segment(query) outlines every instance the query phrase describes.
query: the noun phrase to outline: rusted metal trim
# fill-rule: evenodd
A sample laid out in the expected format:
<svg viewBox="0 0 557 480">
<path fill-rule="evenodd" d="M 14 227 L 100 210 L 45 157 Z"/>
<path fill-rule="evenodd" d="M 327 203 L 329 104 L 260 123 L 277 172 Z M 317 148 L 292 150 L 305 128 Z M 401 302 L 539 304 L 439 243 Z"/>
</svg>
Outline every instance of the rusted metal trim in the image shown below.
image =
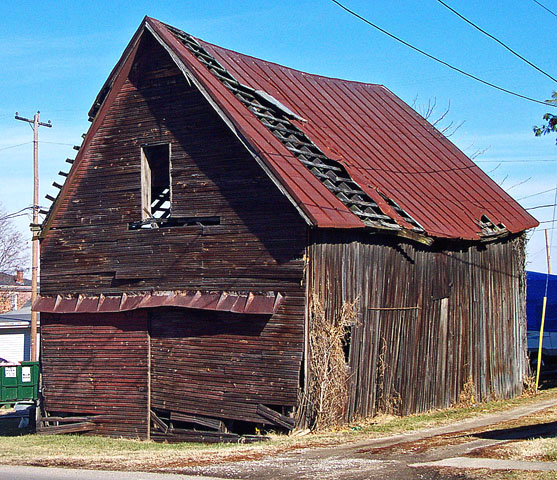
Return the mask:
<svg viewBox="0 0 557 480">
<path fill-rule="evenodd" d="M 279 292 L 256 293 L 252 292 L 229 292 L 219 291 L 213 292 L 191 291 L 171 292 L 152 292 L 126 293 L 114 295 L 74 296 L 39 296 L 33 305 L 33 311 L 52 313 L 105 313 L 129 311 L 144 308 L 171 307 L 218 311 L 246 314 L 267 315 L 276 313 L 285 297 Z"/>
</svg>

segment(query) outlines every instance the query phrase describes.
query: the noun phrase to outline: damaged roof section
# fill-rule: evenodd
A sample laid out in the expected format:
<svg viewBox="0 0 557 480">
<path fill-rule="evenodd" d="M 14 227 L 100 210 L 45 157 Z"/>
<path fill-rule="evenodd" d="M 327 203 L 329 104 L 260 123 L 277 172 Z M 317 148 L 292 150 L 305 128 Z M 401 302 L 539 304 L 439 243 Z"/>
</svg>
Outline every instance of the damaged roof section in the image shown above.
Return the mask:
<svg viewBox="0 0 557 480">
<path fill-rule="evenodd" d="M 392 201 L 385 199 L 395 214 L 390 216 L 385 214 L 376 201 L 362 189 L 350 175 L 341 163 L 326 156 L 292 120 L 307 122 L 264 90 L 256 90 L 239 82 L 192 36 L 171 26 L 165 25 L 175 37 L 229 90 L 239 99 L 242 103 L 296 158 L 366 226 L 384 229 L 398 229 L 404 227 L 423 231 L 418 223 Z"/>
<path fill-rule="evenodd" d="M 126 76 L 142 35 L 151 34 L 164 47 L 188 80 L 197 87 L 275 183 L 311 225 L 323 228 L 374 228 L 423 237 L 481 240 L 520 232 L 537 225 L 537 221 L 437 130 L 407 105 L 383 86 L 312 75 L 212 45 L 154 19 L 146 17 L 99 94 L 90 112 L 93 132 L 102 121 L 103 111 Z M 58 200 L 69 189 L 65 184 Z M 73 166 L 66 184 L 72 181 Z M 76 165 L 82 155 L 80 150 Z"/>
</svg>

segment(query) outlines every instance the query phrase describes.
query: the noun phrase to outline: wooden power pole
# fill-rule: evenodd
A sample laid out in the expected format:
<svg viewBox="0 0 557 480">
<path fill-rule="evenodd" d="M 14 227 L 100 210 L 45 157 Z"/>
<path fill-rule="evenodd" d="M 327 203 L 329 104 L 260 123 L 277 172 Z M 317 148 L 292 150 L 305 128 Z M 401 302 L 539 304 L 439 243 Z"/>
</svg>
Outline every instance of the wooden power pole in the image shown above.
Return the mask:
<svg viewBox="0 0 557 480">
<path fill-rule="evenodd" d="M 46 123 L 39 121 L 39 110 L 34 116 L 32 120 L 19 116 L 16 111 L 15 119 L 26 122 L 33 126 L 34 134 L 34 156 L 33 160 L 34 174 L 33 207 L 33 219 L 31 227 L 32 235 L 32 288 L 31 301 L 33 305 L 37 297 L 38 282 L 39 243 L 37 238 L 38 214 L 39 207 L 38 204 L 39 188 L 38 167 L 38 130 L 39 126 L 52 127 L 50 120 Z M 31 355 L 31 361 L 37 361 L 37 312 L 32 310 L 31 315 L 31 337 L 30 341 Z"/>
</svg>

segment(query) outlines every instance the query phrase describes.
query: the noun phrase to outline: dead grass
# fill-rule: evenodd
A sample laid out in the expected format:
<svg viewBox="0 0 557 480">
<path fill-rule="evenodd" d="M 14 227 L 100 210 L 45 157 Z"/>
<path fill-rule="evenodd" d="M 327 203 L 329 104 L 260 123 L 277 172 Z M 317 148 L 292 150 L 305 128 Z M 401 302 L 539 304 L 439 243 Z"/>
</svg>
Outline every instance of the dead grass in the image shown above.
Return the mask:
<svg viewBox="0 0 557 480">
<path fill-rule="evenodd" d="M 520 441 L 516 441 L 499 446 L 483 449 L 477 454 L 483 457 L 511 460 L 528 461 L 557 461 L 557 438 L 536 438 Z"/>
<path fill-rule="evenodd" d="M 338 313 L 327 312 L 318 297 L 314 295 L 312 299 L 310 314 L 311 318 L 310 341 L 310 373 L 307 399 L 306 399 L 310 422 L 313 428 L 317 430 L 328 429 L 343 421 L 345 415 L 348 398 L 348 390 L 347 386 L 349 378 L 343 345 L 349 326 L 355 324 L 357 317 L 355 306 L 357 302 L 343 304 Z"/>
<path fill-rule="evenodd" d="M 361 420 L 351 424 L 343 430 L 348 429 L 354 430 L 364 434 L 398 433 L 425 428 L 429 428 L 443 425 L 489 413 L 506 410 L 510 408 L 535 402 L 557 395 L 557 388 L 542 391 L 536 395 L 527 394 L 517 398 L 508 400 L 496 400 L 477 404 L 473 403 L 463 404 L 446 409 L 432 411 L 420 414 L 404 416 L 387 415 L 387 414 Z"/>
<path fill-rule="evenodd" d="M 178 472 L 191 467 L 220 463 L 259 459 L 297 449 L 344 444 L 365 439 L 447 424 L 486 413 L 492 413 L 557 395 L 557 388 L 540 393 L 536 398 L 525 397 L 508 401 L 491 402 L 473 407 L 450 409 L 405 417 L 385 415 L 333 430 L 301 437 L 273 435 L 271 441 L 261 444 L 242 445 L 230 444 L 207 445 L 190 443 L 176 444 L 167 444 L 143 441 L 86 436 L 45 436 L 31 435 L 16 437 L 0 437 L 0 464 L 56 466 L 110 470 L 129 470 L 157 472 Z M 547 422 L 547 411 L 531 417 L 531 422 Z M 557 408 L 554 413 L 557 419 Z"/>
<path fill-rule="evenodd" d="M 526 460 L 530 461 L 534 460 L 549 461 L 557 461 L 557 438 L 536 438 L 536 439 L 521 441 L 508 445 L 506 449 L 508 457 L 514 460 Z"/>
<path fill-rule="evenodd" d="M 484 469 L 477 469 L 472 471 L 468 471 L 464 473 L 460 470 L 454 470 L 454 475 L 465 475 L 461 478 L 469 480 L 555 480 L 555 472 L 541 472 L 517 471 L 513 472 L 503 471 L 495 471 Z"/>
</svg>

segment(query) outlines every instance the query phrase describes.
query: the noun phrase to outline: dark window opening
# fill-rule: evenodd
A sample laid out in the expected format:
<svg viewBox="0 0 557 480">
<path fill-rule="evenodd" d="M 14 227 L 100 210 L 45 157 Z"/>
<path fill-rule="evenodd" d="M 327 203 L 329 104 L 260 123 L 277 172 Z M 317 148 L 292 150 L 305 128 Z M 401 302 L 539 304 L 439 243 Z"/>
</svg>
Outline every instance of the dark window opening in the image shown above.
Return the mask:
<svg viewBox="0 0 557 480">
<path fill-rule="evenodd" d="M 149 229 L 167 227 L 198 226 L 207 226 L 220 225 L 220 217 L 216 216 L 206 217 L 171 217 L 172 194 L 171 167 L 171 145 L 167 144 L 146 145 L 141 148 L 141 220 L 128 223 L 128 230 Z"/>
<path fill-rule="evenodd" d="M 170 151 L 170 144 L 142 146 L 141 165 L 142 210 L 141 220 L 156 219 L 170 218 L 171 206 Z"/>
<path fill-rule="evenodd" d="M 501 223 L 496 224 L 485 214 L 481 216 L 478 222 L 477 222 L 481 229 L 481 234 L 486 237 L 499 235 L 507 233 L 507 230 L 505 225 Z"/>
</svg>

